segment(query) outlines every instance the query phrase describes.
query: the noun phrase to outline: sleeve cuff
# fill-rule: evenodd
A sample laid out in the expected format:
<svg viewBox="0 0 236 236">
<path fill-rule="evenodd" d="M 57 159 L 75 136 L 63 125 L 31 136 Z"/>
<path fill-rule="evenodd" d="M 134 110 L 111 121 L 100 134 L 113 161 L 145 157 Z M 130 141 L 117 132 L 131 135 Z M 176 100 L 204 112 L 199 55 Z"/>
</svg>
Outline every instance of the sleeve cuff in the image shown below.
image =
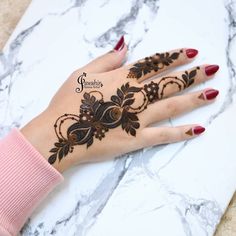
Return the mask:
<svg viewBox="0 0 236 236">
<path fill-rule="evenodd" d="M 63 181 L 63 176 L 43 158 L 41 154 L 33 147 L 17 129 L 13 129 L 4 139 L 0 141 L 0 235 L 3 236 L 16 235 L 24 224 L 33 211 L 38 205 L 56 185 Z"/>
</svg>

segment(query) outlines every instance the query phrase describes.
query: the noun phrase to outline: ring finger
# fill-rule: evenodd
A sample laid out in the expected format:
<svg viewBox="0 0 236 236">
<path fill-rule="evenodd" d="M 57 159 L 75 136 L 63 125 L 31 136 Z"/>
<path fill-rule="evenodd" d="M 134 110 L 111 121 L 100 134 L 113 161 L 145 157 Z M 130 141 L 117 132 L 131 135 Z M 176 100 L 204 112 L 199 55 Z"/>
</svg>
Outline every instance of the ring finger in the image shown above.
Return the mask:
<svg viewBox="0 0 236 236">
<path fill-rule="evenodd" d="M 184 113 L 189 112 L 199 107 L 212 103 L 219 93 L 219 91 L 214 89 L 209 88 L 209 89 L 202 90 L 197 92 L 190 93 L 178 96 L 172 97 L 150 105 L 144 113 L 140 114 L 140 119 L 144 120 L 144 125 L 147 126 L 153 123 L 159 122 L 166 119 L 175 117 L 179 115 Z"/>
<path fill-rule="evenodd" d="M 130 79 L 134 79 L 138 82 L 141 82 L 145 80 L 161 73 L 169 69 L 191 62 L 193 58 L 197 55 L 198 51 L 195 49 L 188 49 L 185 48 L 181 49 L 177 49 L 167 52 L 161 53 L 157 53 L 151 56 L 147 57 L 144 58 L 133 63 L 120 68 L 120 72 L 122 72 L 126 78 Z"/>
</svg>

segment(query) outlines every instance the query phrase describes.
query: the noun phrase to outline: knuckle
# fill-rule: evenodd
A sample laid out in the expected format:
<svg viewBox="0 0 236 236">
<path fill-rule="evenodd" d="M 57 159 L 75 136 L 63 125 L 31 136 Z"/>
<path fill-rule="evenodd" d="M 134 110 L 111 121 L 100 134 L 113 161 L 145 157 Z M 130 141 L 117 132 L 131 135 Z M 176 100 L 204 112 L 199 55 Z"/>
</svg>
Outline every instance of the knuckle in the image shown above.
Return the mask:
<svg viewBox="0 0 236 236">
<path fill-rule="evenodd" d="M 177 131 L 177 135 L 175 136 L 177 136 L 177 140 L 175 141 L 180 141 L 186 139 L 186 135 L 184 131 L 183 133 L 183 131 L 180 127 Z"/>
<path fill-rule="evenodd" d="M 202 93 L 195 93 L 194 95 L 193 93 L 189 99 L 191 108 L 196 108 L 202 106 L 204 104 L 205 104 L 206 101 L 205 98 L 202 98 Z"/>
<path fill-rule="evenodd" d="M 166 130 L 161 130 L 159 133 L 158 138 L 161 143 L 168 143 L 170 139 L 169 134 Z"/>
<path fill-rule="evenodd" d="M 153 137 L 152 135 L 147 133 L 147 132 L 143 130 L 142 135 L 141 134 L 139 139 L 138 137 L 138 142 L 141 147 L 147 147 L 151 146 L 155 144 L 154 142 L 155 142 Z"/>
<path fill-rule="evenodd" d="M 181 128 L 174 128 L 176 129 L 172 132 L 174 133 L 172 134 L 170 139 L 169 142 L 178 142 L 186 139 L 186 135 L 185 134 Z"/>
<path fill-rule="evenodd" d="M 170 102 L 167 103 L 166 110 L 169 115 L 169 117 L 173 117 L 177 115 L 179 111 L 179 103 L 177 99 L 172 98 Z"/>
<path fill-rule="evenodd" d="M 191 95 L 190 102 L 191 100 L 191 106 L 194 108 L 202 105 L 205 101 L 204 99 L 200 99 L 199 96 L 200 96 L 198 92 L 196 95 L 195 93 L 192 97 Z"/>
</svg>

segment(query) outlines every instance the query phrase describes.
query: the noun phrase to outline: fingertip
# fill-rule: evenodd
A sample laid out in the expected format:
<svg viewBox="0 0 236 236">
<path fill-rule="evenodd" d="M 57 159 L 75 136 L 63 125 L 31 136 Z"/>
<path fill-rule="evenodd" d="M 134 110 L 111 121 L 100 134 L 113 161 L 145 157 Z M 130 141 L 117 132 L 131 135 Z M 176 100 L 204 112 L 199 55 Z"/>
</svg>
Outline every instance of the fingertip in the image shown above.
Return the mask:
<svg viewBox="0 0 236 236">
<path fill-rule="evenodd" d="M 206 128 L 205 130 L 205 127 L 199 125 L 194 127 L 193 126 L 193 131 L 194 135 L 199 135 L 205 132 Z"/>
<path fill-rule="evenodd" d="M 102 55 L 91 62 L 85 66 L 86 70 L 87 71 L 95 73 L 99 73 L 106 72 L 116 69 L 120 67 L 124 61 L 128 48 L 124 41 L 124 37 L 122 36 L 120 40 L 117 43 L 113 50 L 110 51 Z"/>
<path fill-rule="evenodd" d="M 125 43 L 120 50 L 114 50 L 114 48 L 111 52 L 112 54 L 110 59 L 110 63 L 113 63 L 114 65 L 114 69 L 118 68 L 122 65 L 125 60 L 128 50 L 128 47 Z"/>
<path fill-rule="evenodd" d="M 123 59 L 127 54 L 128 50 L 128 47 L 125 43 L 124 46 L 122 49 L 122 50 L 114 52 L 119 55 L 117 56 L 119 56 Z"/>
<path fill-rule="evenodd" d="M 205 132 L 206 129 L 204 129 L 206 128 L 200 125 L 196 125 L 194 126 L 193 126 L 185 132 L 185 134 L 191 137 L 192 136 L 197 136 Z"/>
<path fill-rule="evenodd" d="M 204 99 L 204 100 L 211 101 L 215 99 L 219 94 L 219 90 L 217 90 L 212 88 L 208 88 L 204 90 L 203 91 L 199 97 L 201 99 L 205 98 Z"/>
<path fill-rule="evenodd" d="M 215 64 L 211 64 L 213 65 L 207 65 L 205 68 L 205 73 L 207 76 L 211 76 L 215 74 L 219 69 L 219 65 Z"/>
<path fill-rule="evenodd" d="M 193 48 L 187 48 L 186 50 L 185 48 L 185 53 L 188 59 L 194 59 L 198 54 L 198 50 Z"/>
<path fill-rule="evenodd" d="M 122 35 L 119 40 L 115 46 L 113 50 L 116 51 L 120 51 L 124 48 L 125 42 L 124 35 Z"/>
<path fill-rule="evenodd" d="M 128 46 L 126 45 L 124 36 L 121 36 L 121 37 L 111 52 L 113 52 L 116 54 L 114 55 L 122 56 L 126 55 L 126 54 L 128 50 Z"/>
</svg>

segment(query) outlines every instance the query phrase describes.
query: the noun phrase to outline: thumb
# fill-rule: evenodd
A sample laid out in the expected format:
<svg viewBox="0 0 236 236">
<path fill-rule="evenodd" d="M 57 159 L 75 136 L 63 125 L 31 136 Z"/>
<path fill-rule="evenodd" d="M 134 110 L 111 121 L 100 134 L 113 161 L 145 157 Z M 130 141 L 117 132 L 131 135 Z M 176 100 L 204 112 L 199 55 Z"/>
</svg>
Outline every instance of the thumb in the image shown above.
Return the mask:
<svg viewBox="0 0 236 236">
<path fill-rule="evenodd" d="M 126 44 L 125 43 L 124 36 L 122 36 L 116 45 L 113 50 L 95 59 L 85 66 L 79 69 L 81 70 L 92 73 L 99 73 L 106 72 L 119 68 L 122 64 L 126 55 L 128 49 Z"/>
</svg>

